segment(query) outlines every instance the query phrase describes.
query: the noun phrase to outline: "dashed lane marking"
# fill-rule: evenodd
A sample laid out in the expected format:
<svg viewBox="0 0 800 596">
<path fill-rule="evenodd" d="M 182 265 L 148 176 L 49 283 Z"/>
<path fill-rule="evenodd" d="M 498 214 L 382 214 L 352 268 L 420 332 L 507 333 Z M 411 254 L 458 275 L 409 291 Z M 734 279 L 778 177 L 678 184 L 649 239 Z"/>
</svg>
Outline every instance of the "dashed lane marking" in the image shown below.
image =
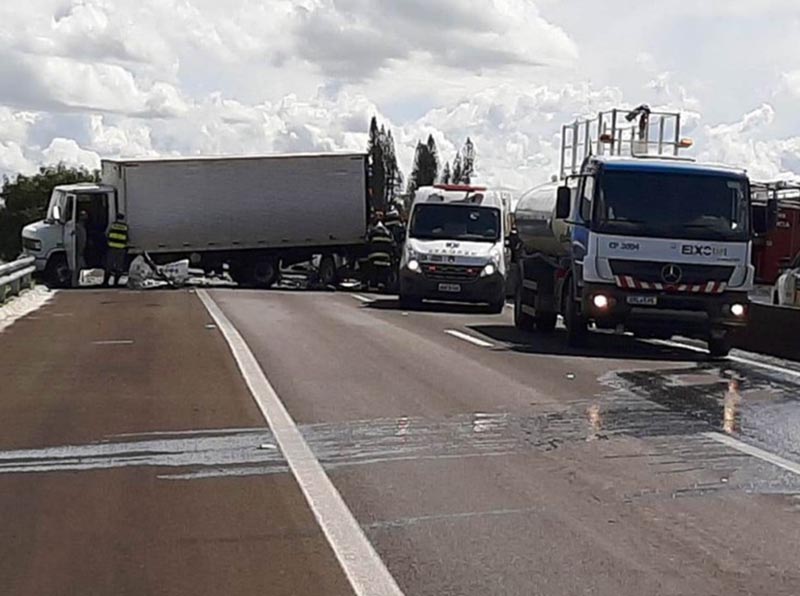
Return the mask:
<svg viewBox="0 0 800 596">
<path fill-rule="evenodd" d="M 91 342 L 94 345 L 106 346 L 115 345 L 133 345 L 135 340 L 99 340 Z"/>
<path fill-rule="evenodd" d="M 715 432 L 703 433 L 708 438 L 738 451 L 774 465 L 800 476 L 800 464 L 791 461 L 780 456 L 743 442 L 733 437 L 723 434 Z"/>
<path fill-rule="evenodd" d="M 402 596 L 402 591 L 367 538 L 359 524 L 308 445 L 241 335 L 205 290 L 198 289 L 197 294 L 216 323 L 228 344 L 247 385 L 269 426 L 292 472 L 349 582 L 357 596 Z"/>
<path fill-rule="evenodd" d="M 491 348 L 495 346 L 493 344 L 479 339 L 465 333 L 455 330 L 449 329 L 444 331 L 444 333 L 456 338 L 467 342 L 479 347 L 484 348 Z"/>
</svg>

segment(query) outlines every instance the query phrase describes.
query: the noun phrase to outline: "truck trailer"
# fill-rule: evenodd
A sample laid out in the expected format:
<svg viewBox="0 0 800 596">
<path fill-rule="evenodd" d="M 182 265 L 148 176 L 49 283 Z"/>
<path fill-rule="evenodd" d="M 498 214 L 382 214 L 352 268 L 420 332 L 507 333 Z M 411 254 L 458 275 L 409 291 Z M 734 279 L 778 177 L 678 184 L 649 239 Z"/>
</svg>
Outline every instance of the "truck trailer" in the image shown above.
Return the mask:
<svg viewBox="0 0 800 596">
<path fill-rule="evenodd" d="M 513 257 L 517 274 L 514 320 L 518 329 L 551 332 L 556 326 L 558 314 L 563 317 L 570 345 L 579 346 L 585 342 L 589 326 L 631 333 L 640 337 L 665 339 L 677 335 L 706 340 L 712 357 L 723 357 L 729 352 L 732 332 L 748 323 L 749 293 L 753 289 L 754 268 L 751 263 L 753 228 L 749 181 L 745 171 L 720 166 L 700 164 L 678 154 L 692 143 L 680 136 L 680 113 L 652 112 L 646 105 L 631 111 L 615 109 L 562 127 L 561 182 L 543 186 L 523 196 L 514 212 L 518 237 Z"/>
<path fill-rule="evenodd" d="M 103 267 L 102 242 L 109 225 L 122 213 L 129 228 L 129 258 L 146 252 L 157 264 L 187 257 L 195 268 L 220 271 L 226 263 L 234 280 L 248 286 L 271 287 L 278 279 L 280 268 L 321 256 L 319 271 L 323 283 L 334 283 L 339 264 L 356 257 L 365 245 L 368 221 L 367 159 L 365 154 L 337 153 L 249 157 L 113 160 L 102 160 L 101 183 L 55 187 L 52 194 L 46 219 L 23 228 L 23 244 L 26 254 L 36 257 L 36 267 L 52 285 L 63 287 L 76 283 L 80 267 Z M 88 251 L 82 255 L 77 254 L 75 230 L 81 211 L 88 215 Z"/>
</svg>

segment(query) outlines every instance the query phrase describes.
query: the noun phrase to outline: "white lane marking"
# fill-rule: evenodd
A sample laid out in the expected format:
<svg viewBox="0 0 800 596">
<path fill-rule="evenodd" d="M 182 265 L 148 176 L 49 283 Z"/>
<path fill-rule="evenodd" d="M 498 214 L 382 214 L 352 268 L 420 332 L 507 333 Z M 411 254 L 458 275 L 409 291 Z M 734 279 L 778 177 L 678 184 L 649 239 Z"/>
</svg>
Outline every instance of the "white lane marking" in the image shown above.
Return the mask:
<svg viewBox="0 0 800 596">
<path fill-rule="evenodd" d="M 729 360 L 762 368 L 783 374 L 800 378 L 800 371 L 759 361 L 734 355 L 727 356 Z M 700 347 L 669 340 L 651 340 L 651 343 L 672 347 L 684 349 L 699 353 L 708 354 L 708 350 Z"/>
<path fill-rule="evenodd" d="M 746 443 L 727 435 L 715 432 L 703 433 L 708 438 L 738 451 L 772 464 L 800 476 L 800 464 L 791 461 L 782 457 Z"/>
<path fill-rule="evenodd" d="M 108 345 L 130 345 L 134 344 L 134 340 L 99 340 L 97 341 L 93 341 L 92 344 L 95 345 L 105 346 Z"/>
<path fill-rule="evenodd" d="M 362 295 L 356 294 L 351 294 L 352 297 L 357 300 L 363 303 L 369 304 L 375 302 L 375 299 L 367 297 Z"/>
<path fill-rule="evenodd" d="M 266 377 L 258 362 L 241 335 L 205 290 L 198 289 L 197 294 L 216 323 L 228 344 L 247 385 L 269 426 L 318 523 L 326 537 L 354 591 L 359 596 L 402 596 L 402 591 L 367 538 L 362 529 L 309 447 L 290 415 Z"/>
<path fill-rule="evenodd" d="M 491 348 L 495 346 L 493 344 L 479 339 L 462 332 L 456 330 L 448 329 L 443 332 L 451 336 L 470 343 L 476 346 L 484 348 Z"/>
</svg>

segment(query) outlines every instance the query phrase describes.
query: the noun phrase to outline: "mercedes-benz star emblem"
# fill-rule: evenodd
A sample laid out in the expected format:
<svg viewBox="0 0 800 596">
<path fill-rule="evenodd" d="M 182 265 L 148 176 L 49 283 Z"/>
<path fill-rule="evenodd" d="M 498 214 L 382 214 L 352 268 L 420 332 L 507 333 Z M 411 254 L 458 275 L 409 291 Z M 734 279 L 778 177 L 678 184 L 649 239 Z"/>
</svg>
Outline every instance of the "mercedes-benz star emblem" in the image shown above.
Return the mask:
<svg viewBox="0 0 800 596">
<path fill-rule="evenodd" d="M 680 282 L 682 278 L 683 274 L 682 269 L 678 266 L 674 264 L 666 265 L 662 270 L 661 275 L 664 282 L 670 284 L 676 284 Z"/>
</svg>

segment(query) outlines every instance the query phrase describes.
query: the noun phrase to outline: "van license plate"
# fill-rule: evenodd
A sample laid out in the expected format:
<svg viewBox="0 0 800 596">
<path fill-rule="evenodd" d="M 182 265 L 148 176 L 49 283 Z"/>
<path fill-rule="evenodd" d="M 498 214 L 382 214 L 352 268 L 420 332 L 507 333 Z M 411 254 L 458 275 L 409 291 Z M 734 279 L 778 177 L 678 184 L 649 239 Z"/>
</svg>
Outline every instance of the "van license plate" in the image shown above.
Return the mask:
<svg viewBox="0 0 800 596">
<path fill-rule="evenodd" d="M 451 293 L 457 293 L 461 292 L 461 284 L 455 284 L 441 283 L 438 285 L 438 289 L 440 292 Z"/>
<path fill-rule="evenodd" d="M 656 306 L 658 302 L 657 296 L 627 296 L 627 302 L 629 305 L 646 306 Z"/>
</svg>

